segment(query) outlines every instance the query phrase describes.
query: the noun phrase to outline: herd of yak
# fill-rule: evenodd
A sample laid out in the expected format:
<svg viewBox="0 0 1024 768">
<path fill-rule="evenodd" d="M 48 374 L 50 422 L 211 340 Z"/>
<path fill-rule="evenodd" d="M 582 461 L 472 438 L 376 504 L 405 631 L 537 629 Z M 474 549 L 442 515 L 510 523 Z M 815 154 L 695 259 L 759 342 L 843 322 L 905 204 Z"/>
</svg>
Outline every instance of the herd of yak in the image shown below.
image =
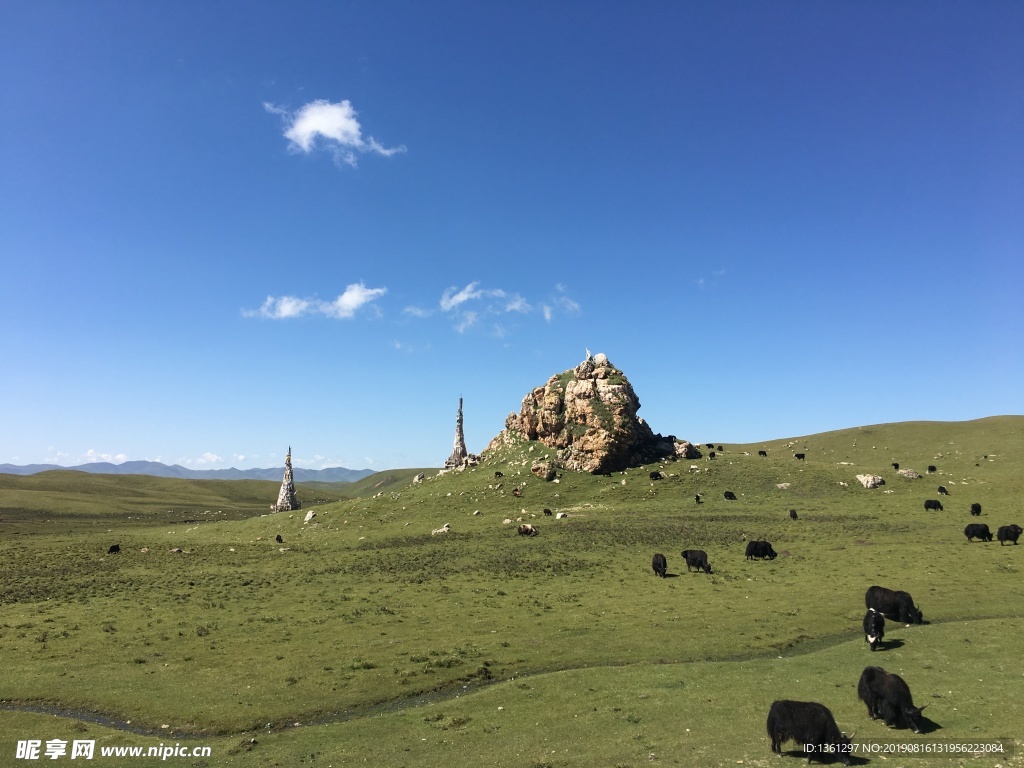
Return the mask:
<svg viewBox="0 0 1024 768">
<path fill-rule="evenodd" d="M 782 744 L 790 739 L 803 746 L 808 758 L 835 759 L 849 766 L 852 752 L 851 741 L 840 731 L 830 710 L 820 703 L 778 699 L 771 706 L 767 720 L 767 730 L 773 752 L 782 754 Z M 888 727 L 908 727 L 916 733 L 922 733 L 922 707 L 915 707 L 909 687 L 901 677 L 876 666 L 868 666 L 863 671 L 858 684 L 858 697 L 866 705 L 870 719 L 881 719 Z M 863 620 L 865 639 L 872 652 L 878 648 L 884 636 L 885 618 L 909 625 L 923 623 L 923 615 L 909 593 L 872 585 L 865 594 L 866 613 Z M 688 571 L 712 573 L 705 550 L 689 549 L 681 552 Z M 746 559 L 775 559 L 778 555 L 768 541 L 748 541 Z M 975 538 L 991 543 L 993 536 L 986 524 L 971 523 L 963 530 L 969 544 Z M 1015 546 L 1024 529 L 1015 524 L 999 527 L 996 536 L 1001 545 L 1011 541 Z M 657 576 L 664 578 L 667 572 L 667 559 L 663 553 L 655 553 L 652 559 L 652 568 Z M 926 511 L 944 509 L 938 500 L 926 500 L 924 506 Z M 981 504 L 973 503 L 969 511 L 972 516 L 981 515 Z M 725 491 L 725 500 L 737 500 L 734 492 Z M 949 495 L 945 486 L 938 486 L 939 495 Z M 651 473 L 651 480 L 661 479 L 660 473 Z M 797 520 L 796 510 L 790 510 L 790 518 Z M 701 494 L 696 494 L 695 503 L 702 503 Z M 937 471 L 934 466 L 929 466 L 929 472 Z"/>
</svg>

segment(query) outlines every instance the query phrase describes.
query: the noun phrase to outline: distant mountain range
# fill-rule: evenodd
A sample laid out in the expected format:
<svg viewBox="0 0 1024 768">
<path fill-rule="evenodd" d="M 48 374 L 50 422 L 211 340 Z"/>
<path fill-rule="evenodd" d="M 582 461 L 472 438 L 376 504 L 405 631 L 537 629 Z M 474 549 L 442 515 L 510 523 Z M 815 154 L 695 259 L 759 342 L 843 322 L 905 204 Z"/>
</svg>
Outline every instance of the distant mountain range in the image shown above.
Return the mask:
<svg viewBox="0 0 1024 768">
<path fill-rule="evenodd" d="M 280 481 L 283 477 L 284 467 L 261 469 L 257 468 L 242 470 L 236 468 L 212 470 L 196 470 L 177 465 L 166 465 L 160 462 L 144 461 L 128 461 L 118 464 L 103 462 L 89 463 L 71 467 L 48 464 L 34 464 L 21 466 L 9 464 L 0 464 L 0 473 L 18 475 L 30 475 L 53 470 L 78 471 L 101 474 L 138 474 L 169 478 L 200 479 L 221 479 L 225 480 L 252 479 Z M 372 469 L 354 470 L 341 467 L 333 467 L 319 470 L 298 468 L 293 469 L 294 482 L 354 482 L 374 473 Z"/>
</svg>

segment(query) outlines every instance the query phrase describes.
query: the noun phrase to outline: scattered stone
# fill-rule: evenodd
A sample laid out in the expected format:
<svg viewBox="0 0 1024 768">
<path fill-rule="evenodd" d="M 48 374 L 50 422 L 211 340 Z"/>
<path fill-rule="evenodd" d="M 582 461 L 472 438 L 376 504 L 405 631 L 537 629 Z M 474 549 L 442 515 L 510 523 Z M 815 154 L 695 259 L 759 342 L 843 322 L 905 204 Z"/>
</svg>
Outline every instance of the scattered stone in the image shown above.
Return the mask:
<svg viewBox="0 0 1024 768">
<path fill-rule="evenodd" d="M 875 475 L 857 475 L 856 478 L 862 485 L 866 489 L 873 489 L 885 484 L 884 480 L 881 476 Z"/>
<path fill-rule="evenodd" d="M 900 469 L 897 473 L 903 477 L 910 479 L 921 479 L 922 475 L 914 470 L 909 468 Z"/>
</svg>

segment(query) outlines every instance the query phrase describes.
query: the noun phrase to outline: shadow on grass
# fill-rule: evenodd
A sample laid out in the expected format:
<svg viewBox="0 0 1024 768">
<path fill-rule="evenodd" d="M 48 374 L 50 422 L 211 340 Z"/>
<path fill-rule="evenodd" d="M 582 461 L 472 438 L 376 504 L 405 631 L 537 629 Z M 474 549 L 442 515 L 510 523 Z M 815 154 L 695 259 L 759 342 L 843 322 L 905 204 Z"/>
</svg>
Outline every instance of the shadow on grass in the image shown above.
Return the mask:
<svg viewBox="0 0 1024 768">
<path fill-rule="evenodd" d="M 942 729 L 942 726 L 926 716 L 922 715 L 919 724 L 921 734 L 929 734 Z"/>
<path fill-rule="evenodd" d="M 878 643 L 878 650 L 886 651 L 900 648 L 904 646 L 905 642 L 900 639 L 895 639 L 887 641 L 883 640 Z"/>
<path fill-rule="evenodd" d="M 780 753 L 780 757 L 808 758 L 807 762 L 808 764 L 812 762 L 829 765 L 843 765 L 840 756 L 827 754 L 814 754 L 809 757 L 802 748 L 791 750 L 784 750 Z M 851 766 L 866 765 L 870 762 L 868 759 L 850 755 L 846 764 Z"/>
</svg>

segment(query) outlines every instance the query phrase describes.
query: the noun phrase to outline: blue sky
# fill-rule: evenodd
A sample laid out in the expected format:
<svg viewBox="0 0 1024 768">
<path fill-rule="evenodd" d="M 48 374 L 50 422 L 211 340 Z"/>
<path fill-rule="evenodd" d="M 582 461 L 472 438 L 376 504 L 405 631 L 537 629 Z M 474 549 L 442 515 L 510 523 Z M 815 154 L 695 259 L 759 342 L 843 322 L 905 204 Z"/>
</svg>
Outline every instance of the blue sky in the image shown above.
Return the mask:
<svg viewBox="0 0 1024 768">
<path fill-rule="evenodd" d="M 153 459 L 198 468 L 277 466 L 290 443 L 299 467 L 438 467 L 450 452 L 458 397 L 464 397 L 468 449 L 480 452 L 529 390 L 582 360 L 586 349 L 604 353 L 629 376 L 654 431 L 702 442 L 751 442 L 889 421 L 969 419 L 1024 411 L 1024 4 L 1017 2 L 198 2 L 64 2 L 13 0 L 0 4 L 0 347 L 5 366 L 0 382 L 0 464 Z"/>
</svg>

